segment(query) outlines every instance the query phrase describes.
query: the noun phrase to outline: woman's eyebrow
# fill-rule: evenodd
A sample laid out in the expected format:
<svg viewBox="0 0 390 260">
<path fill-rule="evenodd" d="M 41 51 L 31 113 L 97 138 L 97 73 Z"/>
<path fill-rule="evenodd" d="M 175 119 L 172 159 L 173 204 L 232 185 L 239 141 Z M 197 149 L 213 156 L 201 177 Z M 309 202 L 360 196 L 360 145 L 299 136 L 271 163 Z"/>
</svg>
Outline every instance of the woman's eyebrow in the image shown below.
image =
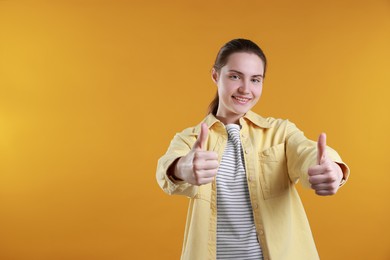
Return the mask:
<svg viewBox="0 0 390 260">
<path fill-rule="evenodd" d="M 241 75 L 245 75 L 241 72 L 236 70 L 230 70 L 227 72 L 233 72 Z M 253 75 L 250 77 L 259 77 L 263 78 L 263 75 L 261 74 L 257 75 Z"/>
</svg>

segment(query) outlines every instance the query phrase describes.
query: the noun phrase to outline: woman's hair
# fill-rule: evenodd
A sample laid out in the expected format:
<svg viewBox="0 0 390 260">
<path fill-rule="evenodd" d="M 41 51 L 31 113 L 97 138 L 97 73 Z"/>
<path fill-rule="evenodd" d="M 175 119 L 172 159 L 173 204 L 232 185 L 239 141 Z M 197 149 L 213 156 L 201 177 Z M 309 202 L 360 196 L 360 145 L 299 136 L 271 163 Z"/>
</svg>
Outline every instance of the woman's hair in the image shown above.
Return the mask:
<svg viewBox="0 0 390 260">
<path fill-rule="evenodd" d="M 219 73 L 222 67 L 226 65 L 229 57 L 232 54 L 240 52 L 255 54 L 263 61 L 264 69 L 264 73 L 263 78 L 265 75 L 267 65 L 267 61 L 265 55 L 259 46 L 253 42 L 249 40 L 245 39 L 233 39 L 225 44 L 219 51 L 216 58 L 213 68 Z M 208 112 L 216 115 L 218 108 L 219 101 L 218 90 L 212 102 L 210 103 Z"/>
</svg>

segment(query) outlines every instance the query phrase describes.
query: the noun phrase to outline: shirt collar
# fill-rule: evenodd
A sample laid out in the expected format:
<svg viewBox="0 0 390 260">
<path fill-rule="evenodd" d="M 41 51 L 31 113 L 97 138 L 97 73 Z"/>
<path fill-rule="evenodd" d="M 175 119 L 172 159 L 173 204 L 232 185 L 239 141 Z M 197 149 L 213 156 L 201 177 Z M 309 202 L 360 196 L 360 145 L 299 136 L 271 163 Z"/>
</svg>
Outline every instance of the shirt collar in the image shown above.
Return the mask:
<svg viewBox="0 0 390 260">
<path fill-rule="evenodd" d="M 214 115 L 210 113 L 206 117 L 202 122 L 206 123 L 209 129 L 216 123 L 218 123 L 218 122 L 222 124 Z M 197 134 L 201 133 L 200 132 L 201 126 L 201 124 L 198 124 L 195 128 L 194 132 Z"/>
<path fill-rule="evenodd" d="M 264 118 L 257 114 L 251 111 L 248 111 L 240 120 L 240 121 L 244 119 L 248 120 L 254 124 L 255 125 L 262 128 L 270 128 L 271 124 Z M 207 115 L 207 116 L 202 122 L 206 123 L 209 129 L 216 123 L 220 123 L 223 124 L 211 113 Z M 200 133 L 201 124 L 198 124 L 195 128 L 195 133 Z"/>
<path fill-rule="evenodd" d="M 264 118 L 257 114 L 252 111 L 249 111 L 242 117 L 248 120 L 257 126 L 263 128 L 270 128 L 271 126 L 271 124 Z"/>
</svg>

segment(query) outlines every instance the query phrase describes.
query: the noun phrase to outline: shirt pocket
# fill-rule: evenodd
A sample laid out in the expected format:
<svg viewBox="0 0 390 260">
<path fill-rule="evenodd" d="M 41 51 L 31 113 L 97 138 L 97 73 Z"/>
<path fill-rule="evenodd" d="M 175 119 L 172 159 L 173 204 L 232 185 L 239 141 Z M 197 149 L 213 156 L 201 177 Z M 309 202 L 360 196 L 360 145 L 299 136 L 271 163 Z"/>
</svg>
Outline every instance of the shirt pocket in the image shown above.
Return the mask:
<svg viewBox="0 0 390 260">
<path fill-rule="evenodd" d="M 264 198 L 264 199 L 268 199 L 280 196 L 289 190 L 289 187 L 291 183 L 288 176 L 287 163 L 285 152 L 285 145 L 286 144 L 282 143 L 271 147 L 263 151 L 259 152 L 259 159 L 261 170 L 260 177 L 260 181 Z"/>
</svg>

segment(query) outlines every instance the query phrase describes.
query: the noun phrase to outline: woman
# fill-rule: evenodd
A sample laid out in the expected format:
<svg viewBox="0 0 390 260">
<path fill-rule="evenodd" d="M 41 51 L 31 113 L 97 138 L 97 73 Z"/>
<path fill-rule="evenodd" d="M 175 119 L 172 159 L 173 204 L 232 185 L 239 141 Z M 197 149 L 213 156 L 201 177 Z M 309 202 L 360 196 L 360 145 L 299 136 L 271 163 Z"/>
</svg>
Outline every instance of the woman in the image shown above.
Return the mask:
<svg viewBox="0 0 390 260">
<path fill-rule="evenodd" d="M 169 194 L 176 194 L 188 196 L 190 201 L 182 253 L 182 259 L 319 259 L 306 216 L 294 184 L 300 180 L 304 186 L 313 188 L 318 195 L 333 195 L 348 177 L 349 171 L 336 152 L 327 146 L 325 134 L 320 135 L 318 143 L 308 140 L 294 124 L 286 120 L 261 117 L 250 110 L 260 99 L 266 68 L 266 58 L 262 50 L 253 42 L 245 39 L 234 39 L 223 46 L 217 56 L 212 72 L 212 78 L 218 89 L 216 97 L 211 104 L 209 114 L 201 123 L 194 127 L 188 128 L 174 137 L 165 155 L 160 158 L 157 169 L 157 180 L 162 189 Z"/>
</svg>

